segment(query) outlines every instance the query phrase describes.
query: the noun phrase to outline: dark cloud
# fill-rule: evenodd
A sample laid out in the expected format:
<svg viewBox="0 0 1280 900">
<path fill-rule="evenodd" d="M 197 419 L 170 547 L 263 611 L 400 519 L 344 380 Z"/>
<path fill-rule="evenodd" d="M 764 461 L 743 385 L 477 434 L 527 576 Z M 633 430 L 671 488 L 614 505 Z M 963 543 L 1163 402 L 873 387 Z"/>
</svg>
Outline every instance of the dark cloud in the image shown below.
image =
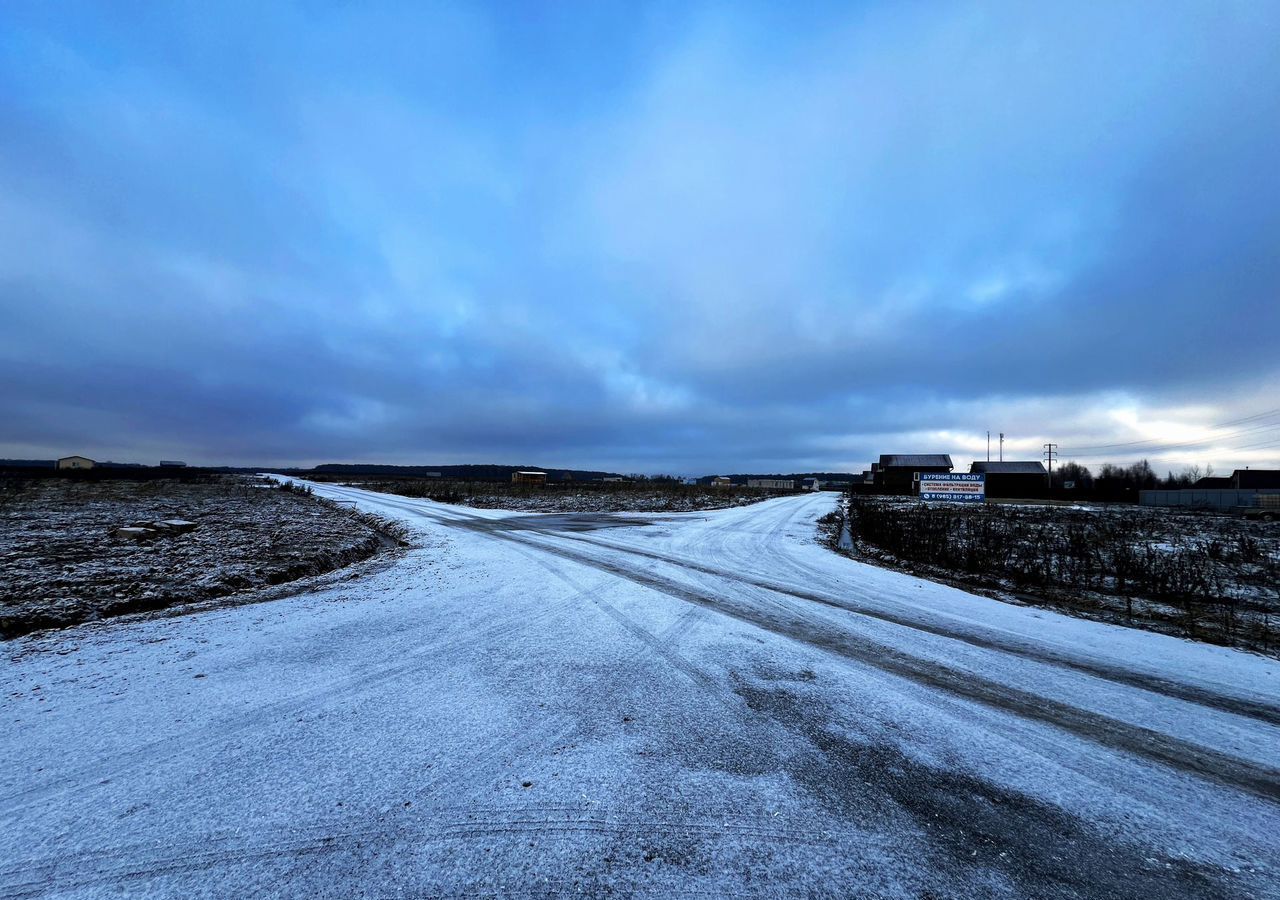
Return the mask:
<svg viewBox="0 0 1280 900">
<path fill-rule="evenodd" d="M 42 4 L 10 8 L 0 29 L 0 417 L 0 456 L 75 452 L 236 462 L 516 460 L 654 470 L 845 468 L 892 449 L 976 451 L 987 426 L 1018 433 L 1029 453 L 1044 436 L 1079 445 L 1168 434 L 1264 408 L 1280 369 L 1268 342 L 1280 325 L 1280 175 L 1280 64 L 1276 10 L 1255 4 L 1095 7 L 885 8 L 782 22 L 757 12 L 684 10 L 668 20 L 595 10 L 583 21 L 565 12 L 516 24 L 501 10 L 272 7 L 213 17 L 199 7 L 121 11 Z M 1223 448 L 1219 463 L 1266 457 Z"/>
</svg>

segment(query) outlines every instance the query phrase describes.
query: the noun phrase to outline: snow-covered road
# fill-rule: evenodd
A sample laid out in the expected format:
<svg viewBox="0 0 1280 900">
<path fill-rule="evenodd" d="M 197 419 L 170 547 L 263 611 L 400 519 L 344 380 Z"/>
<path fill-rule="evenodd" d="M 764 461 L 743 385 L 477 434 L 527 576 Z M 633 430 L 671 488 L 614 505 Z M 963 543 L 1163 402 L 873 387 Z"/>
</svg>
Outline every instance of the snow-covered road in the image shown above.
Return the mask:
<svg viewBox="0 0 1280 900">
<path fill-rule="evenodd" d="M 664 516 L 534 516 L 463 509 L 327 484 L 315 491 L 408 523 L 416 548 L 358 578 L 271 603 L 84 627 L 5 643 L 0 703 L 0 896 L 100 894 L 362 896 L 597 894 L 918 897 L 1280 897 L 1280 664 L 1256 656 L 1008 605 L 842 558 L 815 544 L 814 520 L 834 506 L 834 494 L 788 497 L 734 510 Z"/>
</svg>

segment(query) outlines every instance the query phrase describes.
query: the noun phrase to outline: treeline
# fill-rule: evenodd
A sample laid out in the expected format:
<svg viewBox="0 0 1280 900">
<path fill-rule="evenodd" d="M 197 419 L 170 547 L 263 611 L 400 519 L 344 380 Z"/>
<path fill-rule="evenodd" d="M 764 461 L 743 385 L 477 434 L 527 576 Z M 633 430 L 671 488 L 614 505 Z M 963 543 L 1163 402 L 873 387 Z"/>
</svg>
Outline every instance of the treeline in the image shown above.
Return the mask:
<svg viewBox="0 0 1280 900">
<path fill-rule="evenodd" d="M 65 480 L 83 482 L 126 481 L 175 481 L 190 482 L 207 480 L 220 475 L 230 474 L 232 470 L 220 468 L 177 467 L 155 467 L 114 464 L 96 466 L 90 469 L 62 469 L 39 467 L 0 467 L 0 483 L 9 482 Z"/>
<path fill-rule="evenodd" d="M 1095 474 L 1086 466 L 1070 461 L 1053 470 L 1052 480 L 1055 495 L 1066 495 L 1083 499 L 1118 502 L 1137 502 L 1141 490 L 1191 488 L 1200 478 L 1214 474 L 1212 467 L 1202 471 L 1198 466 L 1187 467 L 1180 473 L 1168 472 L 1162 479 L 1146 459 L 1127 466 L 1103 464 Z"/>
<path fill-rule="evenodd" d="M 411 466 L 372 464 L 331 464 L 320 464 L 309 470 L 288 470 L 289 474 L 297 473 L 305 477 L 308 472 L 320 476 L 373 476 L 403 478 L 437 478 L 471 482 L 499 482 L 510 481 L 513 471 L 545 471 L 549 482 L 598 480 L 607 477 L 622 477 L 617 473 L 589 470 L 557 469 L 534 466 L 519 466 L 476 464 L 429 466 Z"/>
</svg>

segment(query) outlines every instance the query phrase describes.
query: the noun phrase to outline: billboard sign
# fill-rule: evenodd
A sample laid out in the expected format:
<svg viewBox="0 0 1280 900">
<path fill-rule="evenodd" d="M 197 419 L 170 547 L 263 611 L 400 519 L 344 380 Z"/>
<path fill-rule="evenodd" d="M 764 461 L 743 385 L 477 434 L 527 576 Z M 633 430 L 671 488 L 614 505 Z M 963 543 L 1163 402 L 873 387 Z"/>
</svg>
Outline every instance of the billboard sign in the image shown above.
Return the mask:
<svg viewBox="0 0 1280 900">
<path fill-rule="evenodd" d="M 920 473 L 920 499 L 925 500 L 980 503 L 985 501 L 985 474 L 979 473 L 970 474 L 962 473 Z"/>
</svg>

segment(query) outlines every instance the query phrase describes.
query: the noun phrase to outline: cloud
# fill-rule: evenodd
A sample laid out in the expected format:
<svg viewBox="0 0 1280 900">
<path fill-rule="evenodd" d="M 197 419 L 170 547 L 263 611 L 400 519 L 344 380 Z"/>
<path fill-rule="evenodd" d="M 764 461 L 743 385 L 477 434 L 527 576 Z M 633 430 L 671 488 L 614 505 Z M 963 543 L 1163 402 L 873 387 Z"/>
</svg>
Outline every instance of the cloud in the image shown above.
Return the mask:
<svg viewBox="0 0 1280 900">
<path fill-rule="evenodd" d="M 36 6 L 15 11 L 0 44 L 0 314 L 0 372 L 4 377 L 0 454 L 148 453 L 227 462 L 504 460 L 656 470 L 849 468 L 890 450 L 974 451 L 987 426 L 1086 446 L 1135 429 L 1111 415 L 1126 408 L 1171 429 L 1224 420 L 1280 376 L 1267 336 L 1277 333 L 1280 219 L 1278 14 L 1262 4 L 1033 7 L 995 4 L 979 8 L 900 5 L 786 19 L 745 8 L 684 9 L 661 21 L 602 12 L 514 23 L 502 9 L 250 8 L 210 23 L 199 8 L 155 10 L 138 23 L 119 22 L 106 9 Z"/>
</svg>

